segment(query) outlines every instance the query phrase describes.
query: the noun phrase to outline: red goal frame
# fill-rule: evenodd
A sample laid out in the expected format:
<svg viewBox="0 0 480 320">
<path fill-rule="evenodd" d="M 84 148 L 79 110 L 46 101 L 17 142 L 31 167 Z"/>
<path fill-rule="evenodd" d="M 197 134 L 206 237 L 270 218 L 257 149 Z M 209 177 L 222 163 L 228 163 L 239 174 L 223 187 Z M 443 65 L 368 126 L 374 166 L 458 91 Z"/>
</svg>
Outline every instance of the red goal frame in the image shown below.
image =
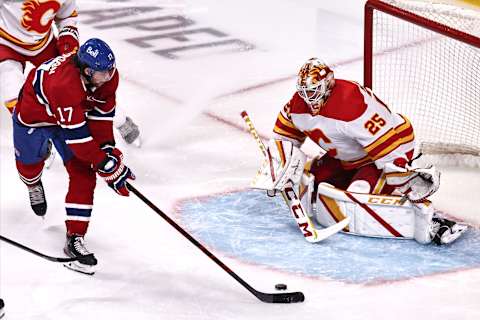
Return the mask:
<svg viewBox="0 0 480 320">
<path fill-rule="evenodd" d="M 437 22 L 428 19 L 413 13 L 409 12 L 380 0 L 368 0 L 365 5 L 364 18 L 364 86 L 373 90 L 376 88 L 372 88 L 373 60 L 373 15 L 375 9 L 417 25 L 446 36 L 479 48 L 480 48 L 480 38 Z"/>
</svg>

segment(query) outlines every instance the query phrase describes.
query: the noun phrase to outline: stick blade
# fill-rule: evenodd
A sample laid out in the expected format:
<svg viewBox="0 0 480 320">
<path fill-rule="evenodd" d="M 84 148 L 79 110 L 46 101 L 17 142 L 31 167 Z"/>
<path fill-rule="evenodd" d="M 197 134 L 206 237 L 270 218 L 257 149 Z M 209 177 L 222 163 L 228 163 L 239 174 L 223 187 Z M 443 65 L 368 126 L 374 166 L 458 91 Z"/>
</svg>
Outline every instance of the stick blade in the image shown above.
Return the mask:
<svg viewBox="0 0 480 320">
<path fill-rule="evenodd" d="M 264 302 L 269 303 L 295 303 L 302 302 L 306 299 L 305 298 L 304 294 L 301 292 L 279 293 L 264 293 L 258 292 L 258 294 L 256 294 L 257 298 Z"/>
<path fill-rule="evenodd" d="M 308 242 L 314 243 L 322 241 L 331 236 L 339 232 L 347 226 L 350 222 L 350 217 L 347 216 L 341 221 L 324 229 L 316 230 L 316 236 L 312 239 L 311 239 L 306 238 Z"/>
</svg>

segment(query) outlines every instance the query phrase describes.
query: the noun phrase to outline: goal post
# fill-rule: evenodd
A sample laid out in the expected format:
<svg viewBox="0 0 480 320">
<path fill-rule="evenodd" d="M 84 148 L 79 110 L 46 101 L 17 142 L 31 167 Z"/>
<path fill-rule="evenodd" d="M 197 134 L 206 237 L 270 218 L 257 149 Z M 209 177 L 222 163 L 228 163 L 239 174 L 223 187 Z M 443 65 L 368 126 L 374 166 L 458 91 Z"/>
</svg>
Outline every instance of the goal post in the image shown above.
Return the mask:
<svg viewBox="0 0 480 320">
<path fill-rule="evenodd" d="M 365 5 L 364 64 L 364 85 L 372 89 L 376 95 L 394 110 L 409 117 L 413 124 L 416 136 L 424 153 L 467 158 L 467 165 L 480 166 L 480 11 L 446 4 L 414 0 L 368 0 Z"/>
</svg>

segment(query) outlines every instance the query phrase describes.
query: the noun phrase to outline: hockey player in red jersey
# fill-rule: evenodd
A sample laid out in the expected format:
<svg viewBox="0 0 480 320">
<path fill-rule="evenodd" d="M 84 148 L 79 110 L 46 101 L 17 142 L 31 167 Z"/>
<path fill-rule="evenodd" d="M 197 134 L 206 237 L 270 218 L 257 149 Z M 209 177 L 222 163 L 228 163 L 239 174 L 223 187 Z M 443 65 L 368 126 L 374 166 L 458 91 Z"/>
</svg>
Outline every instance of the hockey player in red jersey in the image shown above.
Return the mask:
<svg viewBox="0 0 480 320">
<path fill-rule="evenodd" d="M 79 37 L 77 27 L 78 14 L 75 0 L 26 0 L 22 1 L 3 1 L 0 5 L 0 103 L 6 107 L 11 113 L 16 105 L 19 91 L 24 81 L 24 71 L 28 62 L 37 67 L 43 62 L 60 55 L 78 50 L 79 44 Z M 121 135 L 127 143 L 140 146 L 139 128 L 130 118 L 117 112 L 117 116 L 115 120 L 115 126 Z M 58 30 L 58 36 L 54 35 Z"/>
<path fill-rule="evenodd" d="M 411 205 L 408 209 L 410 228 L 404 237 L 414 238 L 421 243 L 428 243 L 434 241 L 439 244 L 452 242 L 466 230 L 467 226 L 439 217 L 426 199 L 439 188 L 440 173 L 433 167 L 423 168 L 415 167 L 412 163 L 414 152 L 414 133 L 412 125 L 406 117 L 391 111 L 385 104 L 368 89 L 354 82 L 334 78 L 334 73 L 325 63 L 316 58 L 311 58 L 302 66 L 298 75 L 297 89 L 290 101 L 284 106 L 277 118 L 274 128 L 274 138 L 269 144 L 269 154 L 271 158 L 279 158 L 262 167 L 266 177 L 271 172 L 278 173 L 270 185 L 270 189 L 282 190 L 283 182 L 290 179 L 282 174 L 297 176 L 294 182 L 300 185 L 300 196 L 311 193 L 307 198 L 312 200 L 303 202 L 310 215 L 316 206 L 317 221 L 324 225 L 332 225 L 348 215 L 354 221 L 350 225 L 350 232 L 374 236 L 390 236 L 400 234 L 376 213 L 366 208 L 368 217 L 364 219 L 355 215 L 366 207 L 350 199 L 337 196 L 344 190 L 350 194 L 388 195 L 397 194 L 409 200 Z M 296 169 L 290 166 L 297 166 L 300 162 L 303 169 L 304 155 L 300 148 L 307 137 L 324 150 L 325 154 L 312 160 L 305 168 L 306 174 L 301 181 Z M 320 183 L 327 183 L 340 193 L 334 192 Z M 385 212 L 385 208 L 378 207 L 379 212 Z M 283 150 L 294 150 L 287 155 Z M 396 203 L 393 199 L 381 201 Z M 293 149 L 285 144 L 293 144 Z M 370 223 L 372 228 L 364 228 Z"/>
<path fill-rule="evenodd" d="M 89 39 L 79 49 L 77 53 L 72 52 L 49 60 L 30 72 L 19 96 L 19 100 L 13 114 L 14 145 L 17 168 L 21 179 L 27 186 L 33 211 L 40 216 L 45 215 L 47 206 L 41 178 L 48 141 L 52 141 L 62 158 L 69 177 L 69 186 L 65 201 L 67 217 L 66 221 L 67 235 L 65 251 L 69 256 L 88 255 L 83 240 L 86 233 L 93 206 L 93 197 L 97 174 L 105 180 L 119 195 L 128 196 L 129 192 L 125 185 L 126 179 L 134 179 L 134 175 L 124 163 L 122 153 L 115 146 L 112 123 L 115 114 L 116 92 L 119 80 L 114 54 L 107 44 L 99 39 Z M 93 267 L 97 262 L 94 256 L 83 261 L 80 271 L 93 274 Z"/>
</svg>

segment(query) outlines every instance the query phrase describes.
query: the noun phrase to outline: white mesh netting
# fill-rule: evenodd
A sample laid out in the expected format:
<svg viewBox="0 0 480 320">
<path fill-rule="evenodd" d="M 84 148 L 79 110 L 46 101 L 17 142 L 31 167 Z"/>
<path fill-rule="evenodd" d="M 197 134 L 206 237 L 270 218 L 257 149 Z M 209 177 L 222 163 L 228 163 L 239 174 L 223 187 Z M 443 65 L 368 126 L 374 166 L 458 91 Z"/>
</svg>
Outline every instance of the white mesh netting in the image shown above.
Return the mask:
<svg viewBox="0 0 480 320">
<path fill-rule="evenodd" d="M 413 123 L 417 139 L 422 143 L 424 152 L 432 154 L 462 154 L 470 166 L 480 166 L 480 48 L 478 48 L 374 9 L 373 20 L 373 31 L 372 88 L 377 95 L 397 112 L 407 115 Z M 472 35 L 480 36 L 480 12 L 474 10 L 436 3 L 413 1 L 385 0 L 391 5 Z"/>
</svg>

